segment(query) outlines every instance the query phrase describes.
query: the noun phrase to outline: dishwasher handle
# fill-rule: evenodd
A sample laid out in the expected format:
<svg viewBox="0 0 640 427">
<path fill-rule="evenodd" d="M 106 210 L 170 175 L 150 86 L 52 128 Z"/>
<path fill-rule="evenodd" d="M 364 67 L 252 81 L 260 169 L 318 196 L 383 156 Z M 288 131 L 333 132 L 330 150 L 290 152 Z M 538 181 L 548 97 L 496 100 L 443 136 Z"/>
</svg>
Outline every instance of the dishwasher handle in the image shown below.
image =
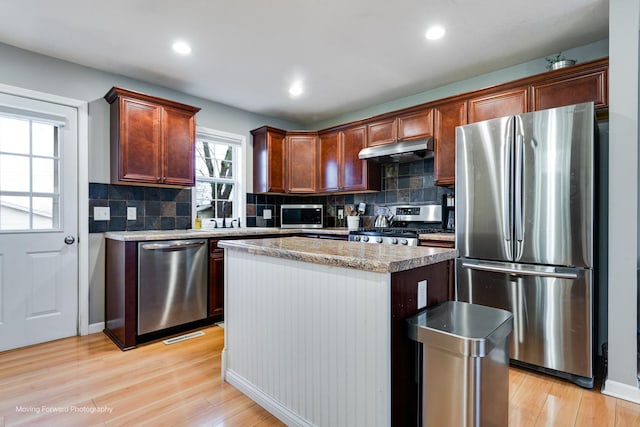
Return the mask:
<svg viewBox="0 0 640 427">
<path fill-rule="evenodd" d="M 142 249 L 149 250 L 177 250 L 201 246 L 205 244 L 207 240 L 198 240 L 196 241 L 178 241 L 163 243 L 148 243 L 141 245 Z"/>
</svg>

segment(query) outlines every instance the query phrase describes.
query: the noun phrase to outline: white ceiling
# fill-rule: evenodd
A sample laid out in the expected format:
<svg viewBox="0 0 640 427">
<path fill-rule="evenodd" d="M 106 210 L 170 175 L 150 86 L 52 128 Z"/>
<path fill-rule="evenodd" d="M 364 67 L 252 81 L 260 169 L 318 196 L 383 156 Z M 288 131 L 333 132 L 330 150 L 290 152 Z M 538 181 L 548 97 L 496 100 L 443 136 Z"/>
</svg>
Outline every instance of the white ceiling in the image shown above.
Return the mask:
<svg viewBox="0 0 640 427">
<path fill-rule="evenodd" d="M 326 119 L 347 112 L 417 93 L 459 80 L 542 57 L 608 37 L 608 0 L 228 0 L 113 0 L 105 1 L 73 0 L 21 0 L 2 2 L 0 17 L 0 42 L 103 70 L 120 74 L 254 112 L 289 119 L 302 124 Z M 444 39 L 434 42 L 424 39 L 425 30 L 432 24 L 441 24 L 448 30 Z M 186 41 L 194 48 L 190 56 L 182 57 L 172 52 L 171 45 L 177 38 Z M 289 98 L 288 87 L 294 79 L 301 79 L 306 93 L 295 99 Z"/>
</svg>

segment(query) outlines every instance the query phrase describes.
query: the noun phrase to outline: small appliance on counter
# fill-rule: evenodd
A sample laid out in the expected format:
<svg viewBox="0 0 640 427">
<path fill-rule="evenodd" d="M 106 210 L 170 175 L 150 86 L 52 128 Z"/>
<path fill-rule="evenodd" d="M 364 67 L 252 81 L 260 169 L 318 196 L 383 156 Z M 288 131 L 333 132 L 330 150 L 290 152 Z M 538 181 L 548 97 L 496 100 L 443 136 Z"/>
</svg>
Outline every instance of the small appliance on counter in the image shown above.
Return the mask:
<svg viewBox="0 0 640 427">
<path fill-rule="evenodd" d="M 281 205 L 280 213 L 281 223 L 281 228 L 323 228 L 324 209 L 323 205 L 310 204 L 306 205 Z"/>
<path fill-rule="evenodd" d="M 455 196 L 452 194 L 446 194 L 442 196 L 442 228 L 449 231 L 453 232 L 455 229 Z"/>
</svg>

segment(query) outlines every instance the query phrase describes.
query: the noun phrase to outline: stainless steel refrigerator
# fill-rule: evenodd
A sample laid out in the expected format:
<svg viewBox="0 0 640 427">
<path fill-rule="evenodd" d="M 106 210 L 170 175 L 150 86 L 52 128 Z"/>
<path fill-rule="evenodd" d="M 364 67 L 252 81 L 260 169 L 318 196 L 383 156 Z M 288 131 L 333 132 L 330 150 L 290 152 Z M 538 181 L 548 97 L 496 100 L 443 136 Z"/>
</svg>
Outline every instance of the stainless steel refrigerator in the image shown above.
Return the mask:
<svg viewBox="0 0 640 427">
<path fill-rule="evenodd" d="M 460 254 L 456 262 L 456 294 L 458 300 L 505 309 L 514 313 L 514 325 L 510 343 L 510 359 L 536 369 L 567 378 L 585 387 L 593 387 L 593 350 L 594 242 L 595 170 L 594 161 L 594 103 L 585 103 L 469 124 L 456 128 L 456 247 Z"/>
</svg>

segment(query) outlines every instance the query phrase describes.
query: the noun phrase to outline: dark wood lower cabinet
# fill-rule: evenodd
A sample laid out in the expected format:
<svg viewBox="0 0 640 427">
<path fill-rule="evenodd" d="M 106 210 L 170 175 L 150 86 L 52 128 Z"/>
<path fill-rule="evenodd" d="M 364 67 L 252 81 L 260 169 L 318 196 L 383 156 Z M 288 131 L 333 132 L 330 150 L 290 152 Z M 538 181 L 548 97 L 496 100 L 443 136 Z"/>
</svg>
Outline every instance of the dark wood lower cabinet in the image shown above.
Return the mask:
<svg viewBox="0 0 640 427">
<path fill-rule="evenodd" d="M 217 247 L 218 240 L 210 240 L 209 271 L 209 286 L 208 309 L 208 317 L 213 320 L 222 320 L 224 313 L 224 249 Z"/>
<path fill-rule="evenodd" d="M 452 262 L 449 261 L 392 274 L 391 279 L 391 426 L 418 426 L 420 422 L 420 395 L 419 358 L 420 344 L 407 337 L 406 319 L 422 310 L 417 308 L 417 293 L 418 281 L 427 280 L 427 307 L 451 300 L 453 286 L 451 280 Z"/>
<path fill-rule="evenodd" d="M 136 326 L 137 322 L 137 242 L 128 242 L 106 239 L 105 295 L 105 327 L 104 332 L 123 350 L 135 348 L 137 344 Z"/>
</svg>

